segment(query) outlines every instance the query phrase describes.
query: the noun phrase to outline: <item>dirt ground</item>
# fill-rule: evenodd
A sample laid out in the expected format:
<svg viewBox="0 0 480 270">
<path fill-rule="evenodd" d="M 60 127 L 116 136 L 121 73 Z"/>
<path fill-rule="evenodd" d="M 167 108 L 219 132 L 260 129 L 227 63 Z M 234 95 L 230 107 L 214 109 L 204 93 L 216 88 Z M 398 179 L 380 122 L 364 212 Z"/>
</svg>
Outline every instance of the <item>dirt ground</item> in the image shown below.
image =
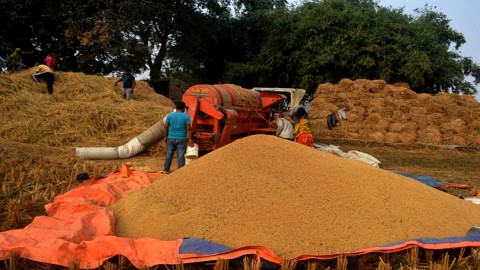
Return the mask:
<svg viewBox="0 0 480 270">
<path fill-rule="evenodd" d="M 331 144 L 340 146 L 344 151 L 353 150 L 361 151 L 372 155 L 382 162 L 381 168 L 389 170 L 394 170 L 406 172 L 415 175 L 431 176 L 438 181 L 445 183 L 467 184 L 472 187 L 468 189 L 462 189 L 450 188 L 446 191 L 455 195 L 472 196 L 476 196 L 480 187 L 480 152 L 476 150 L 467 148 L 448 149 L 441 147 L 426 146 L 385 144 L 381 143 L 358 141 L 330 140 L 324 140 L 324 144 Z"/>
</svg>

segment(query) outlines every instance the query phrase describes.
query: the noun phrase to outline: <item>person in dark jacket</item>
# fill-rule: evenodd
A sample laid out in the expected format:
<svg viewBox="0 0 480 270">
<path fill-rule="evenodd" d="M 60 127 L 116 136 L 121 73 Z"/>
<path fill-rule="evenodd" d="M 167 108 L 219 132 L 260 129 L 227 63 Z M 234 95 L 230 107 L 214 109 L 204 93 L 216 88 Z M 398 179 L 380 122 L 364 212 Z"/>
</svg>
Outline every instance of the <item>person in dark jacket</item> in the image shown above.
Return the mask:
<svg viewBox="0 0 480 270">
<path fill-rule="evenodd" d="M 135 77 L 132 75 L 130 70 L 129 69 L 125 69 L 123 74 L 119 80 L 115 82 L 115 86 L 120 82 L 124 83 L 123 84 L 122 92 L 122 96 L 124 99 L 131 100 L 134 89 L 136 85 Z"/>
</svg>

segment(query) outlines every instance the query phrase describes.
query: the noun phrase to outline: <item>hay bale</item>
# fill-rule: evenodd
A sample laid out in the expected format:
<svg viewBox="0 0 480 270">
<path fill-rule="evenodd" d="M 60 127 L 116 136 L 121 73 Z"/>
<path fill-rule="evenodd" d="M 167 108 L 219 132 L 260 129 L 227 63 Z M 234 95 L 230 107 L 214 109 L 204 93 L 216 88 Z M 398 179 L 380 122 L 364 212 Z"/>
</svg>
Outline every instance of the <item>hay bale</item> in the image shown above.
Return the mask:
<svg viewBox="0 0 480 270">
<path fill-rule="evenodd" d="M 377 142 L 384 142 L 385 140 L 385 134 L 387 133 L 380 131 L 376 131 L 368 133 L 368 139 Z"/>
<path fill-rule="evenodd" d="M 404 82 L 399 82 L 395 83 L 392 85 L 398 88 L 402 88 L 411 89 L 408 83 Z"/>
<path fill-rule="evenodd" d="M 411 121 L 408 123 L 411 123 L 415 125 L 416 129 L 421 126 L 425 126 L 429 124 L 426 114 L 419 115 L 415 114 L 411 114 Z"/>
<path fill-rule="evenodd" d="M 388 118 L 381 117 L 381 115 L 377 113 L 373 113 L 368 115 L 364 122 L 363 121 L 362 127 L 367 130 L 372 131 L 376 130 L 377 131 L 387 131 L 389 126 L 390 126 L 391 120 L 392 119 Z"/>
<path fill-rule="evenodd" d="M 342 79 L 337 85 L 339 92 L 345 92 L 349 93 L 353 92 L 355 84 L 352 80 L 348 79 Z"/>
<path fill-rule="evenodd" d="M 361 132 L 350 132 L 346 134 L 346 138 L 349 139 L 355 140 L 359 140 L 363 138 L 362 134 L 359 133 Z"/>
<path fill-rule="evenodd" d="M 393 92 L 395 87 L 392 85 L 388 84 L 382 89 L 384 90 L 380 93 L 377 93 L 384 97 L 391 97 L 393 96 Z"/>
<path fill-rule="evenodd" d="M 407 132 L 413 132 L 417 133 L 416 132 L 419 128 L 419 126 L 417 122 L 414 122 L 410 121 L 405 123 L 403 128 L 404 128 L 403 130 Z"/>
<path fill-rule="evenodd" d="M 436 102 L 432 99 L 428 100 L 426 100 L 423 105 L 423 106 L 425 109 L 427 114 L 435 113 L 439 113 L 443 112 L 443 110 L 439 108 L 439 104 L 435 103 Z"/>
<path fill-rule="evenodd" d="M 432 95 L 424 93 L 420 93 L 418 94 L 417 95 L 417 96 L 416 100 L 422 103 L 428 101 L 430 101 L 432 99 Z"/>
<path fill-rule="evenodd" d="M 419 107 L 413 106 L 415 107 L 411 107 L 409 108 L 409 112 L 410 114 L 419 115 L 423 115 L 427 114 L 427 111 L 425 107 Z"/>
<path fill-rule="evenodd" d="M 401 135 L 397 132 L 387 132 L 385 136 L 385 142 L 394 144 L 396 143 L 400 143 L 402 142 L 400 136 Z"/>
<path fill-rule="evenodd" d="M 347 111 L 347 117 L 348 117 L 347 121 L 351 123 L 354 122 L 358 122 L 362 120 L 363 118 L 363 117 L 361 118 L 358 113 L 358 112 L 353 111 L 349 111 L 348 113 Z M 363 116 L 363 113 L 362 114 Z"/>
<path fill-rule="evenodd" d="M 480 120 L 474 120 L 470 122 L 468 122 L 469 132 L 470 133 L 480 133 Z"/>
<path fill-rule="evenodd" d="M 398 110 L 404 114 L 406 114 L 410 113 L 410 106 L 408 104 L 401 102 L 399 102 L 398 109 Z"/>
<path fill-rule="evenodd" d="M 332 113 L 336 113 L 338 111 L 339 107 L 332 103 L 330 103 L 322 99 L 319 99 L 312 102 L 308 112 L 310 118 L 313 119 L 323 119 L 325 120 L 328 115 Z"/>
<path fill-rule="evenodd" d="M 393 89 L 393 95 L 396 99 L 407 100 L 411 100 L 416 98 L 417 96 L 417 94 L 413 91 L 409 89 L 401 87 L 397 87 Z"/>
<path fill-rule="evenodd" d="M 366 79 L 358 79 L 354 81 L 354 91 L 359 92 L 366 93 L 370 92 L 370 80 Z"/>
<path fill-rule="evenodd" d="M 428 126 L 420 128 L 417 132 L 417 140 L 419 143 L 431 145 L 437 145 L 441 144 L 442 140 L 442 138 L 441 133 L 439 128 L 435 126 Z"/>
<path fill-rule="evenodd" d="M 317 95 L 316 98 L 327 101 L 337 107 L 348 107 L 349 122 L 355 122 L 363 128 L 366 124 L 370 126 L 373 122 L 378 121 L 379 125 L 368 132 L 404 132 L 415 133 L 419 136 L 409 136 L 405 141 L 411 141 L 413 137 L 417 137 L 428 144 L 441 143 L 437 132 L 429 130 L 421 139 L 421 132 L 426 132 L 426 126 L 434 126 L 443 131 L 460 135 L 465 138 L 467 133 L 480 136 L 480 127 L 478 122 L 480 118 L 480 104 L 471 96 L 443 93 L 433 96 L 426 94 L 415 94 L 406 83 L 387 84 L 380 80 L 371 81 L 366 79 L 358 79 L 354 81 L 345 78 L 340 84 L 328 86 L 333 90 L 331 95 Z M 316 109 L 323 119 L 328 114 L 324 110 L 325 104 L 314 100 L 311 107 L 320 106 Z M 465 124 L 447 124 L 460 118 Z M 361 139 L 368 139 L 368 135 L 362 134 Z M 390 125 L 393 121 L 396 125 Z M 380 121 L 383 117 L 384 121 Z"/>
<path fill-rule="evenodd" d="M 446 104 L 448 105 L 444 105 L 445 115 L 449 117 L 450 118 L 456 118 L 466 116 L 464 115 L 468 114 L 469 109 L 465 107 L 459 107 L 458 105 L 452 104 Z"/>
<path fill-rule="evenodd" d="M 368 108 L 367 111 L 369 113 L 380 113 L 383 111 L 384 107 L 384 100 L 380 98 L 375 98 L 371 100 L 370 99 L 370 103 L 367 108 Z"/>
<path fill-rule="evenodd" d="M 352 132 L 357 133 L 361 130 L 362 126 L 361 124 L 354 122 L 346 121 L 342 121 L 339 129 L 341 130 L 343 134 L 351 133 Z"/>
<path fill-rule="evenodd" d="M 383 121 L 383 117 L 378 113 L 374 112 L 370 113 L 367 113 L 366 120 L 365 118 L 365 123 L 374 124 L 376 124 L 380 122 L 381 121 Z"/>
<path fill-rule="evenodd" d="M 384 80 L 373 80 L 371 81 L 370 82 L 370 92 L 374 93 L 378 93 L 382 91 L 383 91 L 387 84 Z"/>
<path fill-rule="evenodd" d="M 469 108 L 479 108 L 480 104 L 476 99 L 474 96 L 470 95 L 460 95 L 460 99 L 461 99 L 464 105 L 462 106 L 465 106 Z"/>
<path fill-rule="evenodd" d="M 438 113 L 430 113 L 432 114 L 427 114 L 427 120 L 430 126 L 431 125 L 439 126 L 442 124 L 447 121 L 448 117 L 447 119 L 444 114 Z"/>
<path fill-rule="evenodd" d="M 314 95 L 314 100 L 319 96 L 329 95 L 334 94 L 336 93 L 334 85 L 330 83 L 323 83 L 325 84 L 320 84 L 317 88 Z"/>
<path fill-rule="evenodd" d="M 351 93 L 349 92 L 341 92 L 337 94 L 338 99 L 344 103 L 345 104 L 341 104 L 339 107 L 347 107 L 349 102 L 349 97 L 350 99 Z"/>
<path fill-rule="evenodd" d="M 314 138 L 321 138 L 327 135 L 326 131 L 328 130 L 325 126 L 325 121 L 322 119 L 311 119 L 309 122 L 311 127 Z"/>
<path fill-rule="evenodd" d="M 407 122 L 411 121 L 411 115 L 407 113 L 403 113 L 403 112 L 399 110 L 395 110 L 393 113 L 392 119 L 396 122 L 404 123 Z"/>
<path fill-rule="evenodd" d="M 437 104 L 446 105 L 451 103 L 454 102 L 454 99 L 452 95 L 444 92 L 441 92 L 434 96 L 434 99 Z"/>
<path fill-rule="evenodd" d="M 391 96 L 384 96 L 386 97 L 382 97 L 383 101 L 385 107 L 390 108 L 397 108 L 399 101 L 393 97 Z"/>
<path fill-rule="evenodd" d="M 448 133 L 450 134 L 443 134 L 441 143 L 445 145 L 456 145 L 463 146 L 461 147 L 467 146 L 467 140 L 462 136 L 456 135 L 458 134 L 454 134 Z"/>
<path fill-rule="evenodd" d="M 475 148 L 478 149 L 480 149 L 480 137 L 476 136 L 477 137 L 474 137 L 470 144 L 468 144 Z"/>
<path fill-rule="evenodd" d="M 411 144 L 415 143 L 417 138 L 416 133 L 417 132 L 408 131 L 404 131 L 399 133 L 399 139 L 401 143 L 406 144 Z"/>
<path fill-rule="evenodd" d="M 390 124 L 387 130 L 389 131 L 387 132 L 392 132 L 399 133 L 403 131 L 404 129 L 405 124 L 403 123 L 395 122 Z"/>
<path fill-rule="evenodd" d="M 454 134 L 453 140 L 453 144 L 456 145 L 462 146 L 466 146 L 468 145 L 467 141 L 463 136 L 455 135 Z"/>
<path fill-rule="evenodd" d="M 468 129 L 467 128 L 464 121 L 461 119 L 457 118 L 457 119 L 452 120 L 441 124 L 440 127 L 441 132 L 444 133 L 458 134 L 462 134 L 466 133 Z"/>
</svg>

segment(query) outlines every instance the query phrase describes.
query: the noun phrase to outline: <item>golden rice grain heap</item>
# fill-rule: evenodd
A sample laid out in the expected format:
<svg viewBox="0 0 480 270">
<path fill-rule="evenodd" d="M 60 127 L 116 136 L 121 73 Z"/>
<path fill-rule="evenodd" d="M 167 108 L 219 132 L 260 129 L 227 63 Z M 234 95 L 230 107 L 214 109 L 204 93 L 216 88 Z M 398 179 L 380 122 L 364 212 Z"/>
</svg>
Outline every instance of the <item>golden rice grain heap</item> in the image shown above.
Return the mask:
<svg viewBox="0 0 480 270">
<path fill-rule="evenodd" d="M 442 93 L 435 96 L 425 94 L 416 94 L 406 83 L 388 84 L 382 80 L 374 80 L 358 79 L 354 81 L 347 79 L 343 79 L 337 84 L 324 83 L 319 85 L 314 96 L 310 109 L 311 122 L 317 138 L 338 138 L 355 139 L 391 143 L 441 145 L 456 145 L 480 148 L 480 103 L 472 96 Z M 342 108 L 346 108 L 348 120 L 340 121 L 337 127 L 330 130 L 326 128 L 326 116 L 337 111 Z"/>
<path fill-rule="evenodd" d="M 472 226 L 480 225 L 480 207 L 476 205 L 430 187 L 416 181 L 358 161 L 345 159 L 272 136 L 264 135 L 256 135 L 241 139 L 208 154 L 167 176 L 160 177 L 151 185 L 142 190 L 134 191 L 111 207 L 116 217 L 116 235 L 133 238 L 150 237 L 167 240 L 191 237 L 203 239 L 235 248 L 251 245 L 259 245 L 271 248 L 278 256 L 289 258 L 304 254 L 327 254 L 339 252 L 349 252 L 364 248 L 420 237 L 431 237 L 438 238 L 464 235 Z"/>
</svg>

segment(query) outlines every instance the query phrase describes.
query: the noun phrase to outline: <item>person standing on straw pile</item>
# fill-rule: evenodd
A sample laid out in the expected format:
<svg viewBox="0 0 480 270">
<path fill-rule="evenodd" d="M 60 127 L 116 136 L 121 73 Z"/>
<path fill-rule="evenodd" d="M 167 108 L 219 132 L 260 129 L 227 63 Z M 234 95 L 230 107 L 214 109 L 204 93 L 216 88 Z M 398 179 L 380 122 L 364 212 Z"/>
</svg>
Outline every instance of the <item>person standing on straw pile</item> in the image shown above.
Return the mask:
<svg viewBox="0 0 480 270">
<path fill-rule="evenodd" d="M 306 108 L 300 107 L 296 112 L 296 119 L 298 119 L 298 121 L 295 126 L 294 131 L 295 138 L 295 142 L 311 147 L 313 146 L 314 140 L 308 120 L 308 115 L 305 109 Z"/>
<path fill-rule="evenodd" d="M 134 89 L 136 85 L 135 77 L 131 74 L 131 70 L 129 69 L 125 69 L 123 74 L 119 80 L 115 82 L 115 88 L 119 82 L 123 82 L 122 95 L 123 99 L 131 100 Z"/>
<path fill-rule="evenodd" d="M 170 168 L 175 151 L 176 152 L 178 161 L 178 168 L 184 167 L 185 163 L 185 156 L 187 141 L 189 146 L 192 147 L 194 146 L 190 126 L 191 122 L 190 118 L 188 114 L 184 113 L 186 107 L 184 102 L 181 101 L 176 103 L 176 108 L 174 112 L 168 114 L 164 122 L 164 133 L 165 139 L 167 146 L 166 157 L 163 170 L 162 169 L 161 173 L 166 174 L 170 174 Z"/>
<path fill-rule="evenodd" d="M 52 70 L 46 65 L 40 64 L 37 63 L 34 73 L 32 76 L 33 79 L 38 85 L 40 80 L 44 80 L 46 82 L 47 86 L 47 90 L 49 94 L 53 94 L 54 74 Z"/>
</svg>

